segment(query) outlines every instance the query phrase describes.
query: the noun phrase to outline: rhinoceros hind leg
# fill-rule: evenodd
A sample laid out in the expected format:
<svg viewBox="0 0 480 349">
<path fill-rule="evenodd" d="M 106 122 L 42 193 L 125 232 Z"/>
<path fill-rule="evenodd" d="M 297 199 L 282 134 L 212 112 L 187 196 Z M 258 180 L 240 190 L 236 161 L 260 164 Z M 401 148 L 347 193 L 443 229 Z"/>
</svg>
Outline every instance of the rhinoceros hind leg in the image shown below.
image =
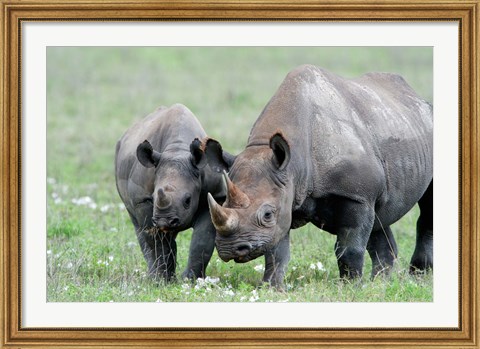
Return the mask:
<svg viewBox="0 0 480 349">
<path fill-rule="evenodd" d="M 433 268 L 433 179 L 432 181 L 424 194 L 418 203 L 420 208 L 420 215 L 417 221 L 416 246 L 410 264 L 410 273 L 420 273 Z"/>
<path fill-rule="evenodd" d="M 372 278 L 374 278 L 378 275 L 383 274 L 388 274 L 394 264 L 395 259 L 397 258 L 398 252 L 397 246 L 390 227 L 386 226 L 378 230 L 372 231 L 367 246 L 367 250 L 372 260 Z"/>
</svg>

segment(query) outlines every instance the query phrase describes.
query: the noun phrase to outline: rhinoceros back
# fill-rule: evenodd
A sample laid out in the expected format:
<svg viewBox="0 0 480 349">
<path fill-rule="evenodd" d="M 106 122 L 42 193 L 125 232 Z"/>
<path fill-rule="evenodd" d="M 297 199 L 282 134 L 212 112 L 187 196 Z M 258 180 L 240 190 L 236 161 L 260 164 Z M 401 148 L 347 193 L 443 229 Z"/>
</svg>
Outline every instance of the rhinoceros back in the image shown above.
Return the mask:
<svg viewBox="0 0 480 349">
<path fill-rule="evenodd" d="M 432 107 L 415 93 L 402 77 L 387 73 L 370 73 L 356 79 L 346 79 L 314 66 L 304 65 L 289 73 L 256 122 L 251 132 L 247 146 L 258 144 L 268 144 L 269 137 L 279 128 L 291 146 L 293 167 L 297 169 L 296 199 L 297 203 L 307 196 L 316 198 L 331 194 L 345 196 L 361 200 L 376 201 L 380 209 L 377 213 L 384 222 L 395 221 L 408 211 L 419 199 L 428 186 L 432 178 L 433 144 L 433 130 Z"/>
</svg>

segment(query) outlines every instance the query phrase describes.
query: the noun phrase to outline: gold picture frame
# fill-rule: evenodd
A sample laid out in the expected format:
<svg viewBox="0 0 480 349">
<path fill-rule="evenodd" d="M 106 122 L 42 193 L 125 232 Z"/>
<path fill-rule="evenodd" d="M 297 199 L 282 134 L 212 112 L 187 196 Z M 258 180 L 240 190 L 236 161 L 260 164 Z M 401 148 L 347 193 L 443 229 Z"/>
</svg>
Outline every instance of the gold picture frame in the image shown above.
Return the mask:
<svg viewBox="0 0 480 349">
<path fill-rule="evenodd" d="M 440 0 L 374 1 L 368 0 L 322 1 L 301 0 L 296 2 L 259 0 L 165 1 L 149 0 L 141 2 L 121 1 L 14 0 L 8 1 L 2 0 L 0 11 L 2 23 L 1 46 L 1 119 L 0 128 L 2 146 L 0 154 L 2 195 L 0 240 L 2 255 L 0 274 L 1 303 L 0 322 L 0 346 L 5 348 L 28 347 L 234 347 L 317 347 L 321 346 L 348 347 L 463 347 L 478 347 L 479 329 L 478 321 L 479 243 L 478 177 L 479 143 L 479 53 L 480 0 Z M 378 328 L 300 329 L 266 328 L 233 329 L 229 328 L 176 328 L 172 329 L 138 328 L 24 328 L 21 324 L 21 197 L 22 192 L 20 175 L 21 147 L 21 28 L 23 22 L 36 21 L 79 21 L 84 20 L 101 21 L 186 20 L 251 21 L 366 21 L 453 21 L 459 24 L 459 39 L 460 137 L 459 154 L 460 212 L 459 235 L 460 275 L 459 328 Z"/>
</svg>

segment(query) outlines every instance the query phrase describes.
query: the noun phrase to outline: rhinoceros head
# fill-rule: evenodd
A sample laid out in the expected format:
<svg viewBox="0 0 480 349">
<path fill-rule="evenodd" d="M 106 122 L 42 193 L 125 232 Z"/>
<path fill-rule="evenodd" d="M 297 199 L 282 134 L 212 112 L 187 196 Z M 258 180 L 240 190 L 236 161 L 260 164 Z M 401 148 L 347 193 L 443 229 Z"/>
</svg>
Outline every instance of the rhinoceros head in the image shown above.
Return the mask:
<svg viewBox="0 0 480 349">
<path fill-rule="evenodd" d="M 137 157 L 140 163 L 145 167 L 154 168 L 155 172 L 155 176 L 154 189 L 152 194 L 153 208 L 153 215 L 152 220 L 154 225 L 162 232 L 176 232 L 184 230 L 190 227 L 193 217 L 197 210 L 201 188 L 201 175 L 200 170 L 207 163 L 202 149 L 200 140 L 196 139 L 190 144 L 190 152 L 165 152 L 161 153 L 154 150 L 149 142 L 146 140 L 137 147 Z"/>
<path fill-rule="evenodd" d="M 216 246 L 220 257 L 225 261 L 233 259 L 237 262 L 247 262 L 262 255 L 267 251 L 273 249 L 280 240 L 288 233 L 291 223 L 291 213 L 293 197 L 293 188 L 287 174 L 286 168 L 290 159 L 290 147 L 281 133 L 276 133 L 271 137 L 269 145 L 247 147 L 242 153 L 238 155 L 230 171 L 230 176 L 224 173 L 225 185 L 227 189 L 227 196 L 223 206 L 219 205 L 212 196 L 208 194 L 208 200 L 212 221 L 217 231 L 216 240 Z M 210 167 L 215 162 L 219 155 L 211 154 L 208 142 L 205 150 Z"/>
</svg>

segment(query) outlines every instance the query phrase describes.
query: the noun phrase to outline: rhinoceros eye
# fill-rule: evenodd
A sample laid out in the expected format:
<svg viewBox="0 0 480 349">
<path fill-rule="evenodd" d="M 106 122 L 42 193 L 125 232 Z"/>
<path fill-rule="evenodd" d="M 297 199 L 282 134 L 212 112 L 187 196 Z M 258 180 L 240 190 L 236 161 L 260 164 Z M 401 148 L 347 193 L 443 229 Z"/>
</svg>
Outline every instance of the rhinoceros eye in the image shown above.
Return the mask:
<svg viewBox="0 0 480 349">
<path fill-rule="evenodd" d="M 258 212 L 258 220 L 261 225 L 269 227 L 275 224 L 275 209 L 272 205 L 267 204 L 263 206 L 262 206 Z"/>
<path fill-rule="evenodd" d="M 184 198 L 183 205 L 185 209 L 188 209 L 190 207 L 191 203 L 191 196 L 190 194 L 186 194 Z"/>
<path fill-rule="evenodd" d="M 264 214 L 264 219 L 265 221 L 269 221 L 271 220 L 273 216 L 273 212 L 271 211 L 266 211 Z"/>
</svg>

